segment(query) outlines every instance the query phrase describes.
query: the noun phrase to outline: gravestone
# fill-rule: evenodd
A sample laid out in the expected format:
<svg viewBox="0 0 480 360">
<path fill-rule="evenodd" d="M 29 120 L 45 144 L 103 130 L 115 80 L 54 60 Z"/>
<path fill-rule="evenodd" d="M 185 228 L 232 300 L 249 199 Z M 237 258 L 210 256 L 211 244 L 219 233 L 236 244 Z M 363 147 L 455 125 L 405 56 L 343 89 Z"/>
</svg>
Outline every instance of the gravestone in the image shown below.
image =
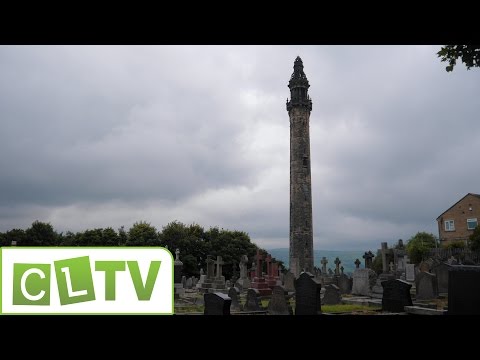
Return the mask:
<svg viewBox="0 0 480 360">
<path fill-rule="evenodd" d="M 222 274 L 223 265 L 224 263 L 222 259 L 222 256 L 217 256 L 217 260 L 215 263 L 217 269 L 215 278 L 212 285 L 212 288 L 216 290 L 225 290 L 225 286 L 226 282 L 225 283 L 225 278 Z"/>
<path fill-rule="evenodd" d="M 449 270 L 452 266 L 446 263 L 440 263 L 432 269 L 432 273 L 436 275 L 437 277 L 438 285 L 438 289 L 439 293 L 447 293 L 448 291 L 448 286 Z"/>
<path fill-rule="evenodd" d="M 427 300 L 436 299 L 438 296 L 438 284 L 436 275 L 432 274 L 428 272 L 420 272 L 416 277 L 415 281 L 416 287 L 416 300 Z"/>
<path fill-rule="evenodd" d="M 177 284 L 182 284 L 182 274 L 183 262 L 181 262 L 179 256 L 180 252 L 178 248 L 175 250 L 176 258 L 174 262 L 174 283 Z"/>
<path fill-rule="evenodd" d="M 322 274 L 326 274 L 327 273 L 327 269 L 326 266 L 328 262 L 329 261 L 325 258 L 327 257 L 322 257 L 321 263 L 322 265 L 322 271 L 321 269 Z"/>
<path fill-rule="evenodd" d="M 355 262 L 354 263 L 356 267 L 356 269 L 359 269 L 359 267 L 361 263 L 361 261 L 357 258 Z"/>
<path fill-rule="evenodd" d="M 204 294 L 204 315 L 230 315 L 230 311 L 231 301 L 230 297 L 222 293 L 216 292 L 214 293 L 208 293 Z"/>
<path fill-rule="evenodd" d="M 412 302 L 410 292 L 412 285 L 406 281 L 395 279 L 384 281 L 381 284 L 383 288 L 382 307 L 382 311 L 387 311 L 397 313 L 405 312 L 404 306 L 413 306 Z"/>
<path fill-rule="evenodd" d="M 458 265 L 458 262 L 456 258 L 452 255 L 447 261 L 448 264 L 451 265 Z"/>
<path fill-rule="evenodd" d="M 375 272 L 373 270 L 366 268 L 368 269 L 356 269 L 353 274 L 353 279 L 352 294 L 356 295 L 371 296 L 372 292 L 372 289 L 376 282 L 377 277 Z"/>
<path fill-rule="evenodd" d="M 369 268 L 369 270 L 372 266 L 373 260 L 372 260 L 375 255 L 370 251 L 366 252 L 365 253 L 362 257 L 365 259 L 365 268 Z"/>
<path fill-rule="evenodd" d="M 197 285 L 197 289 L 198 288 L 200 292 L 206 293 L 207 292 L 212 288 L 214 280 L 214 265 L 215 261 L 211 258 L 211 255 L 207 255 L 207 261 L 206 259 L 207 268 L 206 275 L 202 275 L 200 276 L 200 280 Z"/>
<path fill-rule="evenodd" d="M 339 268 L 341 262 L 337 256 L 334 262 L 335 266 L 335 270 L 334 273 L 337 277 L 338 276 L 340 275 L 340 271 Z"/>
<path fill-rule="evenodd" d="M 413 282 L 415 281 L 415 268 L 414 264 L 407 264 L 405 265 L 406 269 L 406 281 Z"/>
<path fill-rule="evenodd" d="M 284 275 L 284 287 L 287 292 L 294 292 L 295 290 L 295 285 L 294 283 L 295 279 L 294 274 L 289 271 L 287 271 Z"/>
<path fill-rule="evenodd" d="M 234 287 L 232 287 L 229 289 L 228 296 L 229 296 L 231 300 L 231 304 L 230 309 L 232 311 L 240 311 L 241 309 L 241 307 L 239 301 L 240 292 L 238 288 Z"/>
<path fill-rule="evenodd" d="M 449 272 L 448 307 L 448 315 L 480 315 L 480 266 L 463 265 L 463 266 L 458 265 L 456 266 L 452 266 Z"/>
<path fill-rule="evenodd" d="M 348 278 L 348 276 L 342 273 L 338 279 L 338 285 L 341 294 L 350 294 L 352 290 L 352 284 L 351 279 Z"/>
<path fill-rule="evenodd" d="M 181 281 L 182 284 L 185 289 L 186 287 L 186 276 L 182 276 Z"/>
<path fill-rule="evenodd" d="M 176 256 L 176 258 L 174 262 L 174 299 L 178 299 L 180 296 L 185 294 L 184 284 L 182 276 L 183 261 L 182 263 L 179 258 L 180 250 L 177 248 L 175 252 Z"/>
<path fill-rule="evenodd" d="M 426 261 L 422 261 L 419 265 L 419 268 L 420 272 L 429 272 L 431 268 L 431 261 L 425 260 Z M 429 260 L 431 260 L 430 258 Z"/>
<path fill-rule="evenodd" d="M 193 285 L 193 279 L 194 278 L 190 277 L 186 280 L 186 284 L 185 286 L 187 289 L 191 289 Z"/>
<path fill-rule="evenodd" d="M 244 306 L 245 311 L 258 311 L 263 310 L 261 306 L 260 295 L 258 290 L 253 288 L 249 288 L 247 291 L 247 295 L 246 299 L 245 308 Z"/>
<path fill-rule="evenodd" d="M 257 250 L 257 254 L 255 256 L 255 260 L 257 261 L 256 268 L 256 273 L 254 278 L 252 282 L 251 283 L 251 287 L 257 289 L 259 292 L 261 296 L 266 296 L 271 295 L 272 291 L 272 290 L 269 286 L 262 272 L 264 256 L 260 252 L 260 250 Z"/>
<path fill-rule="evenodd" d="M 382 272 L 385 273 L 387 272 L 387 251 L 388 247 L 387 246 L 387 242 L 382 242 L 381 245 L 382 266 Z"/>
<path fill-rule="evenodd" d="M 304 272 L 300 274 L 299 278 L 295 280 L 295 292 L 296 304 L 295 315 L 321 315 L 321 299 L 320 295 L 321 289 L 321 284 L 319 280 L 314 279 L 314 275 L 308 272 Z"/>
<path fill-rule="evenodd" d="M 275 286 L 273 289 L 271 298 L 267 309 L 269 314 L 274 315 L 293 315 L 293 311 L 291 306 L 288 301 L 287 298 L 288 293 L 283 286 Z"/>
<path fill-rule="evenodd" d="M 325 293 L 323 299 L 322 304 L 329 305 L 333 305 L 340 304 L 341 300 L 340 290 L 338 286 L 337 286 L 333 284 L 329 285 L 325 285 Z"/>
<path fill-rule="evenodd" d="M 235 284 L 239 289 L 240 291 L 248 289 L 251 285 L 251 283 L 249 279 L 248 278 L 248 271 L 247 267 L 248 259 L 247 255 L 242 255 L 239 263 L 240 275 L 239 279 L 235 282 Z"/>
</svg>

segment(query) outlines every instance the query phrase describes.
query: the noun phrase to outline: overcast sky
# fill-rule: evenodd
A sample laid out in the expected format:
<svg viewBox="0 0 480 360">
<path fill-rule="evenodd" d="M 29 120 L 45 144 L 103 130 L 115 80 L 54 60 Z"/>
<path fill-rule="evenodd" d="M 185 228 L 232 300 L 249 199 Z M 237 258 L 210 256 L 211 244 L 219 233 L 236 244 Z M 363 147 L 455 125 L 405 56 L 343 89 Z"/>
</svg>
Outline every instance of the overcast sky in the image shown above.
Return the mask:
<svg viewBox="0 0 480 360">
<path fill-rule="evenodd" d="M 480 193 L 478 156 L 480 147 L 480 69 L 467 70 L 461 63 L 449 74 L 436 55 L 441 46 L 0 46 L 0 231 L 29 227 L 34 220 L 50 222 L 57 231 L 78 231 L 99 227 L 128 228 L 136 221 L 145 220 L 159 229 L 173 220 L 248 232 L 255 243 L 264 248 L 289 247 L 289 119 L 285 103 L 289 94 L 288 83 L 297 54 L 302 57 L 314 107 L 310 116 L 314 248 L 334 250 L 375 250 L 383 240 L 391 245 L 400 238 L 407 240 L 420 230 L 439 235 L 435 218 L 469 192 Z"/>
</svg>

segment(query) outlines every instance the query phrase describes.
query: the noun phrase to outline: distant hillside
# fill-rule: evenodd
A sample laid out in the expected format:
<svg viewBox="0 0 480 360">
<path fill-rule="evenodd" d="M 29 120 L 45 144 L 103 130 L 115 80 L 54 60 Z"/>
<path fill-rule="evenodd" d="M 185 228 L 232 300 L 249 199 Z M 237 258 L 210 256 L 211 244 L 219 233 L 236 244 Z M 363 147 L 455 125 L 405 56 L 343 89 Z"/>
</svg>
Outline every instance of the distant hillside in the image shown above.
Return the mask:
<svg viewBox="0 0 480 360">
<path fill-rule="evenodd" d="M 327 272 L 330 267 L 334 272 L 335 266 L 334 262 L 336 257 L 340 257 L 339 258 L 341 262 L 340 266 L 344 266 L 344 273 L 353 273 L 355 266 L 354 261 L 358 258 L 362 263 L 361 268 L 364 264 L 364 260 L 362 257 L 365 252 L 357 251 L 343 251 L 321 250 L 314 250 L 314 266 L 321 268 L 321 262 L 322 257 L 326 257 L 328 261 L 327 266 Z M 284 262 L 285 265 L 288 269 L 289 265 L 289 248 L 281 248 L 275 249 L 267 250 L 273 257 Z"/>
</svg>

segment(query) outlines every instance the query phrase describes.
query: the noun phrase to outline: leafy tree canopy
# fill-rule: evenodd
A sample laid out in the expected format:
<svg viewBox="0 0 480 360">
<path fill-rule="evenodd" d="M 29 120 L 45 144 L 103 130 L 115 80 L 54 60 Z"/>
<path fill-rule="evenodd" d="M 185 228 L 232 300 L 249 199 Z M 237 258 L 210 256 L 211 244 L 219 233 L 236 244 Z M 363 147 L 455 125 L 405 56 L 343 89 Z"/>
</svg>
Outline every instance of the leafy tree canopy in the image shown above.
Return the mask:
<svg viewBox="0 0 480 360">
<path fill-rule="evenodd" d="M 446 68 L 446 72 L 451 72 L 456 64 L 458 57 L 465 64 L 468 70 L 473 67 L 480 67 L 480 45 L 445 45 L 437 53 L 438 57 L 440 57 L 442 62 L 448 62 L 449 64 Z"/>
<path fill-rule="evenodd" d="M 436 239 L 434 235 L 430 233 L 423 232 L 419 232 L 407 241 L 407 251 L 411 261 L 416 264 L 420 263 L 427 256 L 428 252 L 436 246 Z"/>
<path fill-rule="evenodd" d="M 469 246 L 472 251 L 480 251 L 480 226 L 477 226 L 472 234 L 470 235 L 469 240 Z"/>
</svg>

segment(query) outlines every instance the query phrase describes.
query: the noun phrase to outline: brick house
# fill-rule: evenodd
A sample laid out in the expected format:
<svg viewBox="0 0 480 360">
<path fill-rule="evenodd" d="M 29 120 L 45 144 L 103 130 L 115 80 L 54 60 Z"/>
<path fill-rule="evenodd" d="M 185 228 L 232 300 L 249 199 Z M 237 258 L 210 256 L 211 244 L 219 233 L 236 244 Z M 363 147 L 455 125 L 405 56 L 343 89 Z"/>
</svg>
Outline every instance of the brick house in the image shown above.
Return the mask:
<svg viewBox="0 0 480 360">
<path fill-rule="evenodd" d="M 462 241 L 467 242 L 468 238 L 472 234 L 478 223 L 478 219 L 480 218 L 480 195 L 478 194 L 468 193 L 448 209 L 438 216 L 437 219 L 440 243 L 442 246 L 455 241 Z"/>
</svg>

